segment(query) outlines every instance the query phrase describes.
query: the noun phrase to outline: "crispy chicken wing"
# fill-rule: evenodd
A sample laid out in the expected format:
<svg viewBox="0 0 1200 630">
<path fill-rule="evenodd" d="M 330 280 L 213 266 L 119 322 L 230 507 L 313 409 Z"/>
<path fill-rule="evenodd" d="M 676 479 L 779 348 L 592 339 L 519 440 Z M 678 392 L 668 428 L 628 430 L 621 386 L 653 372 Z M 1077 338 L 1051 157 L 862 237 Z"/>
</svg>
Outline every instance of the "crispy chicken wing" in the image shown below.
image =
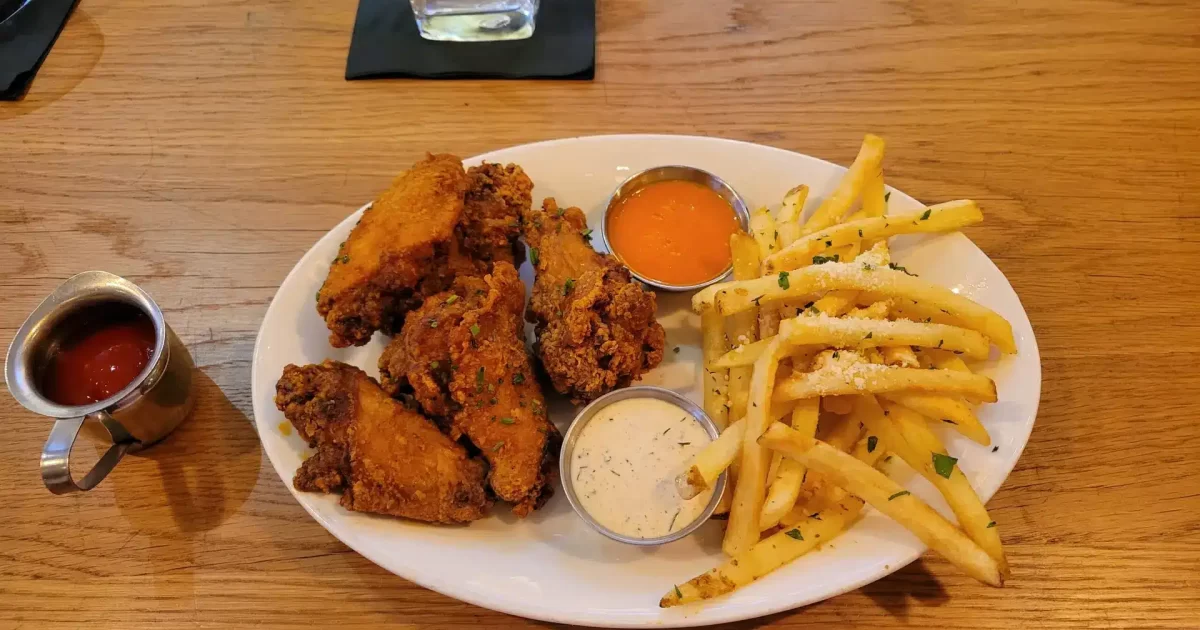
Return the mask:
<svg viewBox="0 0 1200 630">
<path fill-rule="evenodd" d="M 409 393 L 426 413 L 438 419 L 449 418 L 458 409 L 449 394 L 451 371 L 450 334 L 468 311 L 479 307 L 488 288 L 482 277 L 464 275 L 457 278 L 450 290 L 429 296 L 418 309 L 409 312 L 403 327 L 384 350 L 379 360 L 380 382 L 384 390 L 394 397 Z"/>
<path fill-rule="evenodd" d="M 483 517 L 490 504 L 484 485 L 484 463 L 469 457 L 464 448 L 440 432 L 432 422 L 387 396 L 367 374 L 351 365 L 328 360 L 321 365 L 287 366 L 277 385 L 276 405 L 316 453 L 302 464 L 292 481 L 297 490 L 329 493 L 342 492 L 341 504 L 349 510 L 399 516 L 427 522 L 462 523 Z"/>
<path fill-rule="evenodd" d="M 513 504 L 513 513 L 521 518 L 541 506 L 551 494 L 560 435 L 548 418 L 543 395 L 534 375 L 524 343 L 523 318 L 525 288 L 514 267 L 501 261 L 485 279 L 488 286 L 477 307 L 467 311 L 449 335 L 451 360 L 453 365 L 450 394 L 460 408 L 453 418 L 452 435 L 465 434 L 480 450 L 491 466 L 489 485 L 498 497 Z"/>
<path fill-rule="evenodd" d="M 498 261 L 489 277 L 457 277 L 452 290 L 429 297 L 418 311 L 411 311 L 401 332 L 385 350 L 379 362 L 383 386 L 394 394 L 409 393 L 429 414 L 447 416 L 445 424 L 452 437 L 466 436 L 492 465 L 488 483 L 497 496 L 512 503 L 514 513 L 522 517 L 541 505 L 551 492 L 559 434 L 547 418 L 543 397 L 524 346 L 522 313 L 524 305 L 525 288 L 512 264 Z"/>
<path fill-rule="evenodd" d="M 443 154 L 428 156 L 396 179 L 390 189 L 382 194 L 364 214 L 341 247 L 317 296 L 317 309 L 331 331 L 330 342 L 334 347 L 365 344 L 376 329 L 390 332 L 399 328 L 406 307 L 410 306 L 413 294 L 426 276 L 435 258 L 446 256 L 463 210 L 463 201 L 469 180 L 457 156 Z"/>
<path fill-rule="evenodd" d="M 532 183 L 519 166 L 486 163 L 464 171 L 456 155 L 431 155 L 404 174 L 366 211 L 333 262 L 326 282 L 318 295 L 318 310 L 331 330 L 330 342 L 336 347 L 365 344 L 376 329 L 392 335 L 399 328 L 406 312 L 419 306 L 424 298 L 449 289 L 457 276 L 483 276 L 498 260 L 520 265 L 524 251 L 518 240 L 521 211 L 530 207 Z"/>
<path fill-rule="evenodd" d="M 627 270 L 614 258 L 597 253 L 590 245 L 585 217 L 579 208 L 559 209 L 554 199 L 545 199 L 542 209 L 525 211 L 522 226 L 536 275 L 528 317 L 536 326 L 537 338 L 535 349 L 556 390 L 569 396 L 575 403 L 591 400 L 616 388 L 626 386 L 662 360 L 665 332 L 655 318 L 656 296 L 632 280 Z"/>
</svg>

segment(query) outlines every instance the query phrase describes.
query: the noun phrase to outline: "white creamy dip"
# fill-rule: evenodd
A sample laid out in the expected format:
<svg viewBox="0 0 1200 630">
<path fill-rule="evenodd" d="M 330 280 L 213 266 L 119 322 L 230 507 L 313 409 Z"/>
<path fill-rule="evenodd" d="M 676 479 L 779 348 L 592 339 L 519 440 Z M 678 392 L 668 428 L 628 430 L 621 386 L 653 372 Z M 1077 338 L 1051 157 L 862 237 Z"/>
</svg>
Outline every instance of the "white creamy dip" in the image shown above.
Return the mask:
<svg viewBox="0 0 1200 630">
<path fill-rule="evenodd" d="M 658 538 L 682 529 L 698 518 L 708 505 L 713 492 L 712 487 L 687 501 L 679 497 L 674 478 L 684 471 L 693 456 L 711 441 L 706 429 L 685 410 L 669 402 L 652 398 L 632 398 L 615 402 L 603 408 L 582 427 L 571 455 L 570 469 L 573 486 L 580 507 L 602 526 L 618 534 L 633 538 Z"/>
</svg>

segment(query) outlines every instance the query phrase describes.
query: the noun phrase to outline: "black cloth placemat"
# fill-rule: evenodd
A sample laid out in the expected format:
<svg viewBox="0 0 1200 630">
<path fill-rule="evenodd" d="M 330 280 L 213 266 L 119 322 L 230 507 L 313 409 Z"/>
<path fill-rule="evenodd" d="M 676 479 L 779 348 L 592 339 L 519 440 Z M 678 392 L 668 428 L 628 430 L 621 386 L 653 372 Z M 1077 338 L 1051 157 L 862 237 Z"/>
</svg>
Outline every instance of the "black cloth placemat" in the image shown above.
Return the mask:
<svg viewBox="0 0 1200 630">
<path fill-rule="evenodd" d="M 15 13 L 11 18 L 0 24 L 0 100 L 13 101 L 23 97 L 37 72 L 56 40 L 78 0 L 34 0 Z"/>
<path fill-rule="evenodd" d="M 525 40 L 489 42 L 435 42 L 420 37 L 409 0 L 360 0 L 346 67 L 346 80 L 387 77 L 455 78 L 549 78 L 590 80 L 594 77 L 595 47 L 595 0 L 542 0 L 533 35 Z"/>
</svg>

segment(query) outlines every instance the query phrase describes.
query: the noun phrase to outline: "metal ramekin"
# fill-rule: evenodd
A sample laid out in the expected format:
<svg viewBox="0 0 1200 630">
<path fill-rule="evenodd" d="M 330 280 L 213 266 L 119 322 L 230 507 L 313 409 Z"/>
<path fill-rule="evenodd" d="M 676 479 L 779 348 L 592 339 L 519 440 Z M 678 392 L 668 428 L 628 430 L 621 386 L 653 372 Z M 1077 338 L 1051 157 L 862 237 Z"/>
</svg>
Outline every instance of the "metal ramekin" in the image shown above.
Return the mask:
<svg viewBox="0 0 1200 630">
<path fill-rule="evenodd" d="M 611 539 L 628 544 L 643 546 L 655 546 L 682 539 L 693 532 L 712 516 L 724 491 L 726 483 L 726 473 L 721 473 L 716 481 L 713 494 L 707 506 L 694 521 L 678 531 L 656 538 L 638 538 L 621 535 L 599 524 L 581 505 L 574 491 L 571 469 L 571 457 L 582 428 L 600 411 L 612 403 L 633 398 L 651 398 L 667 401 L 679 407 L 693 417 L 705 430 L 713 441 L 719 437 L 719 429 L 698 404 L 673 391 L 653 386 L 633 386 L 611 392 L 594 400 L 579 412 L 565 435 L 560 452 L 560 476 L 567 499 L 577 514 L 597 531 Z"/>
<path fill-rule="evenodd" d="M 620 184 L 609 198 L 603 217 L 602 239 L 605 249 L 622 262 L 634 277 L 651 286 L 668 291 L 692 291 L 715 283 L 726 277 L 732 269 L 732 263 L 716 276 L 701 283 L 690 285 L 677 285 L 669 284 L 641 275 L 622 260 L 620 254 L 612 248 L 607 236 L 607 219 L 609 214 L 622 199 L 647 185 L 663 181 L 681 180 L 695 182 L 710 188 L 731 205 L 742 231 L 748 231 L 750 215 L 747 205 L 737 192 L 722 179 L 711 173 L 694 167 L 678 165 L 670 165 L 651 168 L 640 172 L 630 177 Z"/>
</svg>

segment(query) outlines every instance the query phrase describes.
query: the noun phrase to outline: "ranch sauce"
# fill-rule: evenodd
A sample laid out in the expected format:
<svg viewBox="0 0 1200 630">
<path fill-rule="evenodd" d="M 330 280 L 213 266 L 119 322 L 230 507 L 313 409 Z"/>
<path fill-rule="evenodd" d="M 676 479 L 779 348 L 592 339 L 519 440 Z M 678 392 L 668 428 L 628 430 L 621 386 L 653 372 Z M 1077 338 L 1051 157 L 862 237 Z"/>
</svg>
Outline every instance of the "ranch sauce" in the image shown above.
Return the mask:
<svg viewBox="0 0 1200 630">
<path fill-rule="evenodd" d="M 570 469 L 575 493 L 581 507 L 602 526 L 618 534 L 633 538 L 657 538 L 677 531 L 691 524 L 707 507 L 713 492 L 712 487 L 687 501 L 679 497 L 674 478 L 684 471 L 693 456 L 712 440 L 707 432 L 690 414 L 670 402 L 651 398 L 633 398 L 618 401 L 602 409 L 584 425 L 574 446 Z"/>
</svg>

